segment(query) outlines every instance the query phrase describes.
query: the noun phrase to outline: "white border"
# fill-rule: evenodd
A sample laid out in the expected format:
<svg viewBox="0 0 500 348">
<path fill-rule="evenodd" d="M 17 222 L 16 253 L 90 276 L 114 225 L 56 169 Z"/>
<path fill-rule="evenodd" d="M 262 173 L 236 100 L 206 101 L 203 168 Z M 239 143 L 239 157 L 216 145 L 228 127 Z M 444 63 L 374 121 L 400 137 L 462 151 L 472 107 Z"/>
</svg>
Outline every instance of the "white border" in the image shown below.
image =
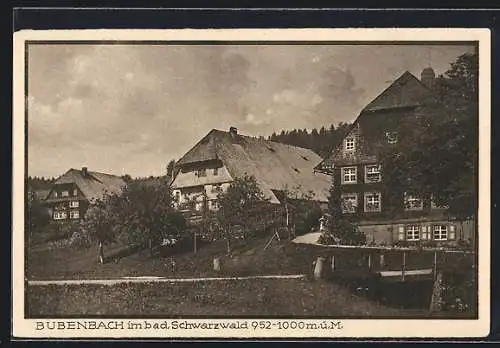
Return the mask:
<svg viewBox="0 0 500 348">
<path fill-rule="evenodd" d="M 178 338 L 268 337 L 306 338 L 310 337 L 329 338 L 359 337 L 374 338 L 380 337 L 403 338 L 483 337 L 488 335 L 490 324 L 490 116 L 491 79 L 490 64 L 490 29 L 393 29 L 228 29 L 194 30 L 190 29 L 172 30 L 26 30 L 14 33 L 14 54 L 13 157 L 13 261 L 12 291 L 13 297 L 13 336 L 19 338 L 94 338 L 98 337 L 119 338 L 153 337 L 158 338 Z M 114 40 L 130 40 L 139 41 L 170 40 L 181 41 L 185 40 L 264 41 L 315 41 L 367 41 L 479 41 L 480 72 L 479 77 L 480 90 L 479 107 L 480 116 L 479 135 L 480 142 L 479 159 L 479 202 L 478 229 L 481 233 L 479 239 L 479 320 L 436 320 L 432 319 L 412 320 L 405 319 L 375 320 L 341 320 L 343 329 L 331 331 L 290 330 L 286 331 L 272 330 L 179 330 L 175 331 L 149 330 L 90 330 L 86 331 L 66 330 L 35 330 L 34 323 L 36 319 L 24 319 L 24 188 L 24 114 L 25 52 L 24 45 L 26 40 Z M 165 320 L 151 320 L 151 322 L 162 322 Z M 192 320 L 200 322 L 212 320 Z"/>
</svg>

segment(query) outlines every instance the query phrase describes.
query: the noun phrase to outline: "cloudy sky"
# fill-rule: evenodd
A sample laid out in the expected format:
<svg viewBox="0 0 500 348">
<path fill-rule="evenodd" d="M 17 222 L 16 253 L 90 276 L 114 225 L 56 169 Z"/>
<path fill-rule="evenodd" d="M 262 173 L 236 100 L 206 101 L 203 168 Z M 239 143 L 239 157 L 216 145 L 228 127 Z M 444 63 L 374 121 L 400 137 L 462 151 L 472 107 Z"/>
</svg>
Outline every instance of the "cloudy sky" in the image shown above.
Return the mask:
<svg viewBox="0 0 500 348">
<path fill-rule="evenodd" d="M 257 136 L 294 128 L 317 128 L 355 119 L 361 109 L 406 70 L 420 77 L 420 73 L 430 62 L 437 74 L 445 72 L 456 57 L 472 48 L 464 46 L 395 46 L 349 46 L 345 45 L 315 46 L 272 45 L 267 46 L 77 45 L 30 45 L 28 60 L 28 174 L 40 176 L 58 176 L 70 168 L 88 167 L 92 170 L 122 175 L 143 176 L 164 174 L 167 161 L 179 158 L 212 128 L 225 129 L 235 125 L 241 133 Z"/>
</svg>

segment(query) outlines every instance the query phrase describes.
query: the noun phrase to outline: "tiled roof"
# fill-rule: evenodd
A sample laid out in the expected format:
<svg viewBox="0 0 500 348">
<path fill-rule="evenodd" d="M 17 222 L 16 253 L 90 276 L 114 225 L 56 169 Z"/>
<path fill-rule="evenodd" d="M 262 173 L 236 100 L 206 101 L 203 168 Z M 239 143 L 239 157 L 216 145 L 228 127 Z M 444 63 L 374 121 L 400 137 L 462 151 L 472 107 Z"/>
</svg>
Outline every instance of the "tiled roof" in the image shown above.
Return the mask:
<svg viewBox="0 0 500 348">
<path fill-rule="evenodd" d="M 119 192 L 126 184 L 124 180 L 120 177 L 113 175 L 98 172 L 88 171 L 86 175 L 80 170 L 73 168 L 69 170 L 55 181 L 54 185 L 72 183 L 76 184 L 86 198 L 90 201 L 102 198 L 106 192 L 113 193 Z"/>
<path fill-rule="evenodd" d="M 217 159 L 223 162 L 232 178 L 241 177 L 247 174 L 255 177 L 263 193 L 274 202 L 278 201 L 272 190 L 296 189 L 302 193 L 314 192 L 314 200 L 327 201 L 332 178 L 327 175 L 313 172 L 313 168 L 321 161 L 321 157 L 311 150 L 238 134 L 234 135 L 224 131 L 213 129 L 177 162 L 178 166 L 209 160 Z M 174 187 L 176 183 L 174 179 Z"/>
</svg>

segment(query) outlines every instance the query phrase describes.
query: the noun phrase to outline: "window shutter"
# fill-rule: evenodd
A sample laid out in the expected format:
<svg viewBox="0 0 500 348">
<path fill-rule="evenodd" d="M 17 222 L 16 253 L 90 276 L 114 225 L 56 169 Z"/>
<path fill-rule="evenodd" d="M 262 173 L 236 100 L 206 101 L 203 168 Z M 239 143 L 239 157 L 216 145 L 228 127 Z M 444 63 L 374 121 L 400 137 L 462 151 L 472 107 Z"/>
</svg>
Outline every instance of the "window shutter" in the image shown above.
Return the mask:
<svg viewBox="0 0 500 348">
<path fill-rule="evenodd" d="M 427 235 L 428 237 L 427 230 L 427 226 L 424 225 L 422 226 L 421 227 L 422 234 L 421 239 L 423 240 L 427 240 Z"/>
<path fill-rule="evenodd" d="M 455 225 L 449 225 L 448 239 L 453 240 L 455 240 Z"/>
<path fill-rule="evenodd" d="M 399 225 L 398 230 L 398 239 L 400 240 L 404 240 L 405 234 L 404 226 L 403 225 Z"/>
</svg>

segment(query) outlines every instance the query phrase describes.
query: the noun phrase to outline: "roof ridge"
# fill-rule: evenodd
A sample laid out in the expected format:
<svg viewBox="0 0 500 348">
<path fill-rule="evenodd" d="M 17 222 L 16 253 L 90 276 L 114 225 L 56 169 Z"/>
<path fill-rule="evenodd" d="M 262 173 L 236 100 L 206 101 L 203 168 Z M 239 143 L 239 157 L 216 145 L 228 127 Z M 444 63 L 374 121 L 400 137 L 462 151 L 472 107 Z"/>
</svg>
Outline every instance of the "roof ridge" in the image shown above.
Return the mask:
<svg viewBox="0 0 500 348">
<path fill-rule="evenodd" d="M 261 141 L 278 145 L 278 146 L 289 147 L 293 149 L 297 148 L 300 149 L 313 152 L 313 153 L 317 154 L 316 152 L 311 149 L 299 146 L 283 143 L 275 141 L 269 140 L 264 137 L 261 138 L 257 136 L 252 136 L 244 134 L 237 134 L 238 136 L 250 139 L 257 141 Z M 224 133 L 225 135 L 229 135 L 229 132 L 227 131 L 222 130 L 218 129 L 212 129 L 212 131 L 216 131 Z"/>
</svg>

